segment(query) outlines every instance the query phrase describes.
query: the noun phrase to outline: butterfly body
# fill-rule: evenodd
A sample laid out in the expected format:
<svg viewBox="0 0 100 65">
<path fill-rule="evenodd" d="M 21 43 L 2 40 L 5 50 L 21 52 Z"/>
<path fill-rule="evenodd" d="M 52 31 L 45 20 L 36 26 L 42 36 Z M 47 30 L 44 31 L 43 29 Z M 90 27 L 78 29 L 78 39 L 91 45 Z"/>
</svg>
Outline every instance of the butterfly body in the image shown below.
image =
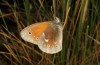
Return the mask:
<svg viewBox="0 0 100 65">
<path fill-rule="evenodd" d="M 63 31 L 61 24 L 58 24 L 61 22 L 56 21 L 59 19 L 53 21 L 49 21 L 38 23 L 33 24 L 27 27 L 21 31 L 21 36 L 23 40 L 24 38 L 24 40 L 32 43 L 38 45 L 38 46 L 42 51 L 47 53 L 52 54 L 56 53 L 62 50 L 62 29 Z"/>
</svg>

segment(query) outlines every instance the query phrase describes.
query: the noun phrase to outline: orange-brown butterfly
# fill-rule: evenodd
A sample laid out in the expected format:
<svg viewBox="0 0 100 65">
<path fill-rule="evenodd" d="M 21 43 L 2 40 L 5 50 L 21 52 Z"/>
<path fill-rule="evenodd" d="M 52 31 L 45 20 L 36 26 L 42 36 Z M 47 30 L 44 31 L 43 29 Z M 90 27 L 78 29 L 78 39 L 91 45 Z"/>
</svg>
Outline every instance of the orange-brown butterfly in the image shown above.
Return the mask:
<svg viewBox="0 0 100 65">
<path fill-rule="evenodd" d="M 42 51 L 46 53 L 53 54 L 58 52 L 62 50 L 62 40 L 63 34 L 62 36 L 63 30 L 63 28 L 61 24 L 60 25 L 60 20 L 57 16 L 56 18 L 55 16 L 54 21 L 48 21 L 37 23 L 31 25 L 26 27 L 26 28 L 22 30 L 20 34 L 23 40 L 24 39 L 26 41 L 30 42 L 34 44 L 38 45 L 38 46 Z"/>
</svg>

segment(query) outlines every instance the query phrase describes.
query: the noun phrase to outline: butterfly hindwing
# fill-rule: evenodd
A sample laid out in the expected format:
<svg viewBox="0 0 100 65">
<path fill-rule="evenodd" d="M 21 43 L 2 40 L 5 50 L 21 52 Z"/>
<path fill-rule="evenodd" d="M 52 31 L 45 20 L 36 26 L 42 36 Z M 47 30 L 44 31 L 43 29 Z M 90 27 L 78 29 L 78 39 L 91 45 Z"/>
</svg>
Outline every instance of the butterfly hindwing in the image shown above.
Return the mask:
<svg viewBox="0 0 100 65">
<path fill-rule="evenodd" d="M 44 31 L 40 38 L 39 43 L 38 45 L 41 50 L 47 53 L 54 54 L 52 53 L 56 53 L 62 50 L 62 30 L 61 26 L 56 26 L 55 28 L 55 24 L 54 26 L 51 22 L 49 26 L 45 31 Z"/>
</svg>

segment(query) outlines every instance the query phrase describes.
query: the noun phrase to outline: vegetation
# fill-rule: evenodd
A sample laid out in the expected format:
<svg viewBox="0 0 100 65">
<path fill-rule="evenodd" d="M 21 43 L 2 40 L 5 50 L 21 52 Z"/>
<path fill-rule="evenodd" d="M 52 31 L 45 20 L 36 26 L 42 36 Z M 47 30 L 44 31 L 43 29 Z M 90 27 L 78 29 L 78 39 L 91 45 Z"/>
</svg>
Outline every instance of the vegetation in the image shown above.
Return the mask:
<svg viewBox="0 0 100 65">
<path fill-rule="evenodd" d="M 22 0 L 24 1 L 18 0 L 1 0 L 0 3 L 0 65 L 100 65 L 100 0 Z M 54 15 L 60 18 L 63 25 L 63 43 L 62 41 L 63 46 L 63 50 L 60 52 L 56 54 L 47 54 L 41 51 L 36 45 L 32 44 L 21 39 L 20 35 L 20 31 L 25 27 L 33 23 L 35 23 L 41 21 L 46 21 L 51 20 L 53 19 L 53 15 Z"/>
</svg>

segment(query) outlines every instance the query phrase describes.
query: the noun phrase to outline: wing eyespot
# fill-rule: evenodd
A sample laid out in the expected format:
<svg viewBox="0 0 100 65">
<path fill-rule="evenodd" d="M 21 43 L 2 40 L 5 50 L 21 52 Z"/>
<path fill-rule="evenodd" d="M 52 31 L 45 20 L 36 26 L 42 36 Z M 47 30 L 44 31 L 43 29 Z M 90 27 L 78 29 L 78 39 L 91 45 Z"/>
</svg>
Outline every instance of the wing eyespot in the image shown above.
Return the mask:
<svg viewBox="0 0 100 65">
<path fill-rule="evenodd" d="M 40 39 L 38 38 L 37 36 L 36 40 Z"/>
<path fill-rule="evenodd" d="M 57 45 L 56 46 L 57 48 Z"/>
<path fill-rule="evenodd" d="M 30 35 L 33 33 L 29 32 L 29 36 Z"/>
</svg>

